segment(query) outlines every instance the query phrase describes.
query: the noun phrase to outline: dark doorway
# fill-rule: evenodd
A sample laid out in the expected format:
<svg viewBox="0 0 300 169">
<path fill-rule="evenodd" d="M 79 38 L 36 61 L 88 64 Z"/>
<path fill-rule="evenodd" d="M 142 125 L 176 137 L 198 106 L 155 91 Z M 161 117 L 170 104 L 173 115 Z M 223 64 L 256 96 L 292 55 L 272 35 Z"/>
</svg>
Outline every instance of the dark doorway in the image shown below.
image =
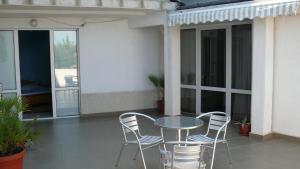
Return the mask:
<svg viewBox="0 0 300 169">
<path fill-rule="evenodd" d="M 19 31 L 19 47 L 20 65 L 21 87 L 21 92 L 22 96 L 26 101 L 28 105 L 28 111 L 23 113 L 23 118 L 25 119 L 40 118 L 53 117 L 52 108 L 51 78 L 50 46 L 49 31 L 25 31 Z"/>
</svg>

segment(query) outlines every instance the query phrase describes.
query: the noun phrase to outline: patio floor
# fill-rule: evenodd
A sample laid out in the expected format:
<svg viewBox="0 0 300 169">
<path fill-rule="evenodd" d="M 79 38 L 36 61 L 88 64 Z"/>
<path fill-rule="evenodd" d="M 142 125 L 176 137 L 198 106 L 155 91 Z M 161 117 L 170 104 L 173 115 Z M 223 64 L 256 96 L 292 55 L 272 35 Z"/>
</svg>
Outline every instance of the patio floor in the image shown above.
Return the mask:
<svg viewBox="0 0 300 169">
<path fill-rule="evenodd" d="M 115 169 L 114 164 L 123 140 L 120 127 L 117 116 L 101 116 L 97 117 L 90 117 L 66 119 L 61 119 L 50 121 L 40 121 L 36 124 L 40 129 L 42 134 L 35 144 L 27 153 L 24 163 L 24 169 Z M 242 137 L 238 135 L 237 128 L 231 126 L 228 131 L 228 137 L 233 159 L 233 169 L 295 169 L 300 168 L 300 143 L 280 139 L 276 139 L 268 141 L 261 141 L 246 137 Z M 142 169 L 142 164 L 140 158 L 136 161 L 132 160 L 137 147 L 133 146 L 128 146 L 124 152 L 120 162 L 119 169 Z M 158 169 L 159 163 L 159 155 L 157 147 L 145 151 L 145 157 L 148 169 Z M 220 145 L 217 152 L 214 169 L 225 169 L 230 168 L 224 146 Z M 141 130 L 143 132 L 159 135 L 159 129 L 154 127 L 149 121 L 140 120 Z M 169 130 L 166 134 L 169 139 L 175 136 L 175 132 Z"/>
</svg>

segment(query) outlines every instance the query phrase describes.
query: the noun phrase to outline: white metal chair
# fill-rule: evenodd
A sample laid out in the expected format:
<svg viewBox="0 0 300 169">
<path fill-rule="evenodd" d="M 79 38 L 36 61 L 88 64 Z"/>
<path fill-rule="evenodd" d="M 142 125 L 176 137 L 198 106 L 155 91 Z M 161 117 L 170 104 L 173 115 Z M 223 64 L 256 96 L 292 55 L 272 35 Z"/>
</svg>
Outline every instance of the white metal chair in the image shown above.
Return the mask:
<svg viewBox="0 0 300 169">
<path fill-rule="evenodd" d="M 228 156 L 229 158 L 229 163 L 232 164 L 232 159 L 227 140 L 226 139 L 226 135 L 227 127 L 230 121 L 230 118 L 226 113 L 222 112 L 208 112 L 210 113 L 205 113 L 196 117 L 197 118 L 201 118 L 205 116 L 210 116 L 208 127 L 206 134 L 202 135 L 203 134 L 194 135 L 190 135 L 187 132 L 187 136 L 186 140 L 189 141 L 201 142 L 207 146 L 204 146 L 213 149 L 210 169 L 213 169 L 214 160 L 215 156 L 216 146 L 218 143 L 222 143 L 226 144 Z M 210 135 L 210 131 L 216 131 L 215 137 L 208 136 Z M 221 133 L 222 131 L 223 135 Z"/>
<path fill-rule="evenodd" d="M 202 145 L 194 142 L 181 142 L 175 141 L 177 142 L 167 142 L 161 143 L 159 147 L 160 149 L 161 158 L 160 162 L 164 169 L 205 169 L 206 164 L 205 163 L 202 158 L 203 154 L 203 150 Z M 167 146 L 172 146 L 171 151 L 167 150 Z"/>
<path fill-rule="evenodd" d="M 118 167 L 119 162 L 123 151 L 125 146 L 129 144 L 133 144 L 138 145 L 138 150 L 135 155 L 134 160 L 137 156 L 140 151 L 144 167 L 146 169 L 146 165 L 143 153 L 143 150 L 153 147 L 157 145 L 164 140 L 161 136 L 143 135 L 140 132 L 137 117 L 138 116 L 144 117 L 154 122 L 156 120 L 151 117 L 144 114 L 139 113 L 129 112 L 130 113 L 125 113 L 119 116 L 119 120 L 121 124 L 124 138 L 125 142 L 122 146 L 119 154 L 117 160 L 115 167 Z"/>
</svg>

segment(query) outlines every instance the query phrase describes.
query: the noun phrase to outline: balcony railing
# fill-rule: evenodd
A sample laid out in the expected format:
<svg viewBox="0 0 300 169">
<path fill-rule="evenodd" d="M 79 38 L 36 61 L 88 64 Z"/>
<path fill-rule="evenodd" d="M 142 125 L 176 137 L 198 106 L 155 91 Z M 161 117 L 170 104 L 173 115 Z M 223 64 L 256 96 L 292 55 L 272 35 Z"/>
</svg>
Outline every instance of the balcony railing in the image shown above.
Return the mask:
<svg viewBox="0 0 300 169">
<path fill-rule="evenodd" d="M 169 2 L 169 0 L 0 0 L 0 4 L 3 5 L 8 5 L 29 6 L 49 6 L 70 7 L 92 7 L 113 8 L 124 8 L 143 9 L 162 10 L 166 9 L 167 10 L 171 10 L 175 8 L 176 7 L 176 3 Z"/>
</svg>

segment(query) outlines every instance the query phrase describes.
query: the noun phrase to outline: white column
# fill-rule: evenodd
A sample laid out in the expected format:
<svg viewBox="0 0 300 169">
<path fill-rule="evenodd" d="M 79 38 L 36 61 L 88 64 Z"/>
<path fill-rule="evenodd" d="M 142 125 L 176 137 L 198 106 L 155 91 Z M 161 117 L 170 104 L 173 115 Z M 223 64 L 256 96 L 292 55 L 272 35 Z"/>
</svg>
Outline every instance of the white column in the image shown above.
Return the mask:
<svg viewBox="0 0 300 169">
<path fill-rule="evenodd" d="M 169 27 L 166 23 L 164 26 L 164 65 L 165 87 L 165 114 L 168 115 L 180 115 L 181 111 L 180 100 L 180 66 L 180 28 L 179 26 L 173 27 Z"/>
<path fill-rule="evenodd" d="M 273 96 L 273 73 L 274 51 L 274 19 L 270 17 L 263 19 L 254 19 L 253 26 L 253 61 L 252 94 L 251 121 L 252 125 L 252 129 L 251 133 L 258 135 L 266 135 L 272 132 L 272 118 Z"/>
</svg>

